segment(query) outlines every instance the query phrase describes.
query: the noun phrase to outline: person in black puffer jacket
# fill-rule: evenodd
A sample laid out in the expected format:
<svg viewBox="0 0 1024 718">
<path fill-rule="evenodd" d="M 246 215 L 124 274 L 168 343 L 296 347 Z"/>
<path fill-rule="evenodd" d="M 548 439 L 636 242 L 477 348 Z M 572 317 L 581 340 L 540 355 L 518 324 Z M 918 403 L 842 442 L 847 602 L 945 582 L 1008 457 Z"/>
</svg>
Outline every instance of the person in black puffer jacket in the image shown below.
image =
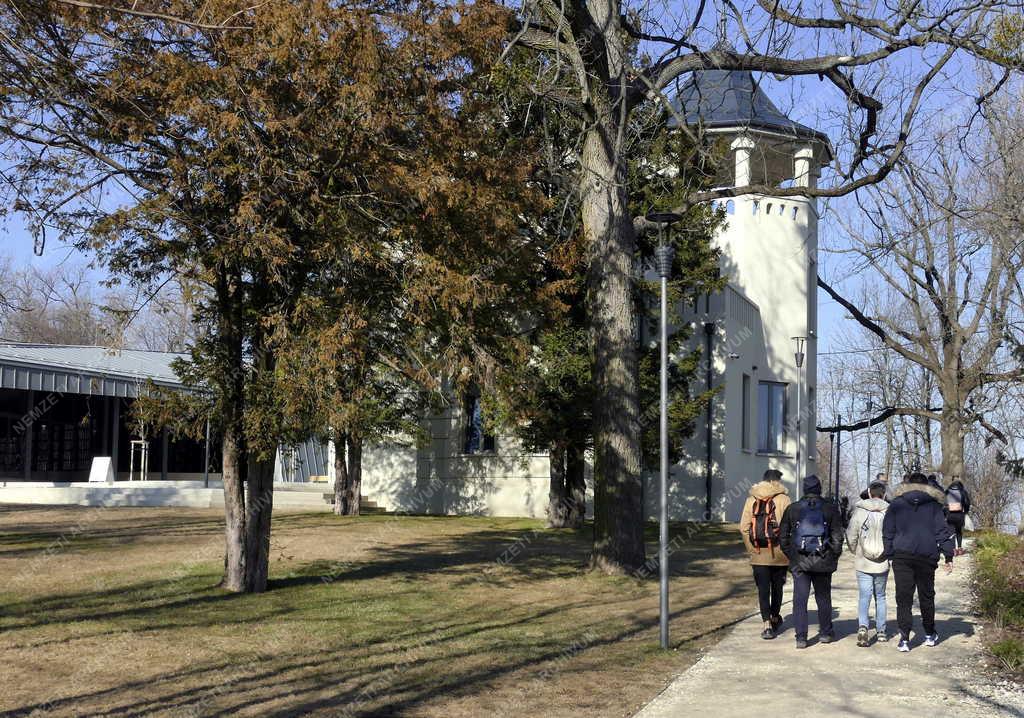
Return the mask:
<svg viewBox="0 0 1024 718">
<path fill-rule="evenodd" d="M 944 493 L 931 487 L 926 476 L 920 473 L 914 473 L 894 491 L 894 497 L 883 521 L 883 540 L 886 558 L 891 559 L 897 606 L 897 620 L 901 636 L 898 649 L 905 652 L 910 650 L 909 637 L 913 622 L 912 609 L 914 593 L 918 594 L 926 645 L 933 646 L 938 642 L 935 624 L 934 579 L 940 553 L 946 557 L 946 572 L 951 571 L 954 552 L 952 533 L 944 517 L 945 499 Z"/>
<path fill-rule="evenodd" d="M 797 648 L 805 648 L 807 644 L 808 621 L 807 606 L 812 585 L 818 610 L 820 643 L 829 643 L 835 640 L 832 619 L 831 586 L 832 574 L 836 571 L 844 537 L 842 518 L 835 502 L 823 500 L 821 493 L 821 483 L 816 475 L 805 477 L 803 485 L 804 497 L 786 508 L 780 523 L 780 546 L 789 559 L 789 567 L 793 577 L 793 613 Z"/>
</svg>

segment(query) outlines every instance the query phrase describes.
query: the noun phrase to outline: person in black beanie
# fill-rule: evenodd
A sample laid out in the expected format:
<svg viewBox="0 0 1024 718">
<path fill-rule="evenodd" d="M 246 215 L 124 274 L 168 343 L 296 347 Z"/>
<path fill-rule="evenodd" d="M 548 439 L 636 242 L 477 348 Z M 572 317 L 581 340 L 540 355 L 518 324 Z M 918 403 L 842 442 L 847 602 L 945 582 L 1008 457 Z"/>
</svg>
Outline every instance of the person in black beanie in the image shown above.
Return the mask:
<svg viewBox="0 0 1024 718">
<path fill-rule="evenodd" d="M 944 514 L 946 498 L 944 492 L 934 489 L 925 475 L 915 471 L 894 492 L 894 496 L 883 522 L 884 558 L 891 559 L 897 606 L 897 620 L 901 636 L 898 648 L 902 653 L 910 650 L 910 633 L 913 621 L 912 611 L 914 594 L 917 593 L 925 636 L 925 646 L 935 646 L 938 642 L 935 621 L 935 594 L 934 581 L 940 553 L 945 556 L 945 566 L 947 573 L 951 571 L 955 545 Z"/>
<path fill-rule="evenodd" d="M 832 643 L 835 639 L 832 618 L 831 588 L 832 574 L 836 571 L 842 550 L 844 535 L 841 516 L 835 503 L 823 500 L 821 483 L 817 476 L 809 475 L 803 482 L 804 498 L 786 508 L 780 523 L 780 542 L 783 552 L 787 555 L 793 579 L 793 613 L 797 649 L 807 648 L 808 620 L 807 604 L 813 586 L 818 613 L 820 643 Z"/>
</svg>

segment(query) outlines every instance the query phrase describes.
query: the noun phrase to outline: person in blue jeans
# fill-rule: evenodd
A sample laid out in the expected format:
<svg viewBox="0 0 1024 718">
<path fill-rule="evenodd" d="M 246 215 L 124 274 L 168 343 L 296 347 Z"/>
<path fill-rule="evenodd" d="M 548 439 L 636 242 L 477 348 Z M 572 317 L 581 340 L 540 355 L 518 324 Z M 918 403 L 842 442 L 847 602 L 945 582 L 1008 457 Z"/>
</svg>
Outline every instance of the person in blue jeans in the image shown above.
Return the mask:
<svg viewBox="0 0 1024 718">
<path fill-rule="evenodd" d="M 846 533 L 847 544 L 854 557 L 854 565 L 858 581 L 858 623 L 857 646 L 864 647 L 870 646 L 870 626 L 869 615 L 872 597 L 875 603 L 875 620 L 877 641 L 888 641 L 886 622 L 886 589 L 890 566 L 885 556 L 884 538 L 882 530 L 885 513 L 890 505 L 884 498 L 886 491 L 886 485 L 876 481 L 869 486 L 867 498 L 859 500 L 854 509 Z"/>
</svg>

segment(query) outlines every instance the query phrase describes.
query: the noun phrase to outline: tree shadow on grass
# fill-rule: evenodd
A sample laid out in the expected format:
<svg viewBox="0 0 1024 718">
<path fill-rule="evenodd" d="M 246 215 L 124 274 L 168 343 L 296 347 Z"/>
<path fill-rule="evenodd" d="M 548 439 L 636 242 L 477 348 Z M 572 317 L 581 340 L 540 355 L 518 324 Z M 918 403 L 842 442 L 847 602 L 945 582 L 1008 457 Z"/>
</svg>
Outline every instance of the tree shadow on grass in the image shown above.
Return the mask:
<svg viewBox="0 0 1024 718">
<path fill-rule="evenodd" d="M 358 561 L 310 561 L 271 583 L 271 592 L 262 596 L 241 596 L 217 590 L 209 573 L 176 582 L 145 581 L 92 592 L 83 591 L 22 601 L 7 607 L 8 628 L 18 630 L 53 624 L 97 624 L 101 631 L 72 636 L 70 640 L 135 631 L 158 636 L 184 627 L 238 633 L 238 653 L 141 680 L 124 680 L 110 687 L 70 694 L 9 710 L 0 716 L 27 715 L 40 709 L 56 713 L 131 716 L 186 710 L 198 715 L 226 715 L 244 711 L 279 717 L 318 712 L 347 715 L 398 714 L 454 696 L 473 696 L 511 674 L 528 681 L 546 665 L 569 671 L 565 651 L 583 639 L 582 651 L 592 651 L 652 634 L 658 618 L 632 611 L 639 590 L 649 593 L 651 582 L 632 579 L 595 579 L 594 594 L 550 595 L 540 601 L 487 603 L 487 591 L 529 586 L 579 576 L 590 554 L 588 532 L 551 532 L 482 528 L 475 531 L 368 547 Z M 714 561 L 736 555 L 728 533 L 708 533 L 681 546 L 673 566 L 687 577 L 711 574 Z M 249 649 L 246 636 L 259 627 L 296 625 L 295 631 L 310 631 L 310 615 L 329 638 L 306 649 L 260 643 Z M 672 611 L 676 621 L 751 591 L 746 578 L 720 582 Z M 455 595 L 448 606 L 444 586 L 469 590 L 479 581 L 483 602 L 468 606 Z M 378 625 L 364 626 L 351 617 L 367 606 L 380 606 Z M 705 626 L 678 646 L 697 641 L 738 621 L 727 620 Z M 603 580 L 634 586 L 627 591 L 602 595 Z M 420 591 L 431 591 L 428 605 L 414 601 Z M 132 606 L 124 597 L 147 595 L 147 601 Z M 515 544 L 523 548 L 511 560 L 501 560 Z M 594 608 L 621 608 L 612 618 Z"/>
</svg>

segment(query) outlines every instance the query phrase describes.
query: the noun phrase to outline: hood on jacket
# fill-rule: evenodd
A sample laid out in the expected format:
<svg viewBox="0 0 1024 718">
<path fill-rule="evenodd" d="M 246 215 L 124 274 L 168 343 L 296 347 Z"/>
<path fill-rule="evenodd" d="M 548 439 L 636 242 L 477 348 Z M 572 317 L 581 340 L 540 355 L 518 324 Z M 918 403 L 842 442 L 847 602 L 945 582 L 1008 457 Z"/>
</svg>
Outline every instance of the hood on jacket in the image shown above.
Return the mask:
<svg viewBox="0 0 1024 718">
<path fill-rule="evenodd" d="M 869 511 L 875 511 L 875 512 L 888 510 L 889 502 L 881 498 L 869 498 L 865 499 L 859 499 L 854 508 L 860 508 Z"/>
<path fill-rule="evenodd" d="M 919 493 L 927 495 L 927 497 L 934 500 L 943 506 L 946 500 L 944 492 L 926 484 L 921 484 L 908 482 L 904 482 L 897 486 L 893 492 L 893 497 L 896 498 L 914 493 Z M 927 499 L 916 497 L 908 497 L 908 501 L 915 504 L 920 504 Z"/>
<path fill-rule="evenodd" d="M 767 499 L 781 494 L 788 495 L 788 491 L 784 485 L 778 481 L 761 481 L 752 485 L 749 491 L 749 495 L 756 499 Z"/>
</svg>

